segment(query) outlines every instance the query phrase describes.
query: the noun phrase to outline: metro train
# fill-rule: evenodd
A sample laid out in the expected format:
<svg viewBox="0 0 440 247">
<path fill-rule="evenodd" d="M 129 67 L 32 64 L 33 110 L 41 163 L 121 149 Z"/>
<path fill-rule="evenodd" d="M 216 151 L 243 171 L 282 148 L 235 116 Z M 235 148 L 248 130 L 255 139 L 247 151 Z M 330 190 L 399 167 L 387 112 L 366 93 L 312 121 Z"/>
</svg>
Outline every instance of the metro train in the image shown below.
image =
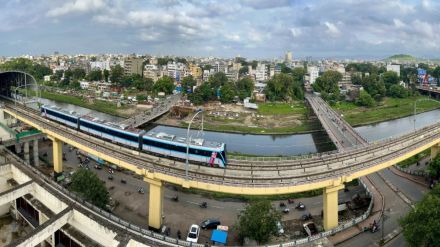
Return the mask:
<svg viewBox="0 0 440 247">
<path fill-rule="evenodd" d="M 58 107 L 45 105 L 40 108 L 42 116 L 83 132 L 105 139 L 143 151 L 159 155 L 165 156 L 182 160 L 186 160 L 187 143 L 185 138 L 161 132 L 157 133 L 152 131 L 147 132 L 139 129 L 127 128 L 127 126 L 119 125 L 87 116 L 80 116 L 72 112 L 67 112 Z M 191 161 L 221 168 L 225 168 L 227 164 L 225 144 L 216 142 L 208 141 L 200 138 L 190 139 L 188 159 Z"/>
</svg>

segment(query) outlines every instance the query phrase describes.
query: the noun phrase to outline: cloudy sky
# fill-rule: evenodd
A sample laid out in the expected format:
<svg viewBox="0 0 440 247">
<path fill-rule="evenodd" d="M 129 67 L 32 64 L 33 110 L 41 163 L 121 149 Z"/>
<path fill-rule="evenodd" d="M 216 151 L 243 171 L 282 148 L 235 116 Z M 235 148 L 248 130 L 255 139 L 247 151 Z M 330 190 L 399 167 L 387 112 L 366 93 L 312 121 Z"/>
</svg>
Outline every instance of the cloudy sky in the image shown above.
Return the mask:
<svg viewBox="0 0 440 247">
<path fill-rule="evenodd" d="M 295 57 L 381 58 L 398 53 L 406 53 L 421 57 L 440 57 L 440 0 L 309 0 L 180 0 L 0 0 L 0 56 L 52 54 L 55 50 L 65 54 L 88 53 L 144 53 L 160 55 L 199 56 L 212 56 L 231 57 L 237 55 L 253 58 L 270 58 L 282 56 L 287 50 L 291 50 Z"/>
</svg>

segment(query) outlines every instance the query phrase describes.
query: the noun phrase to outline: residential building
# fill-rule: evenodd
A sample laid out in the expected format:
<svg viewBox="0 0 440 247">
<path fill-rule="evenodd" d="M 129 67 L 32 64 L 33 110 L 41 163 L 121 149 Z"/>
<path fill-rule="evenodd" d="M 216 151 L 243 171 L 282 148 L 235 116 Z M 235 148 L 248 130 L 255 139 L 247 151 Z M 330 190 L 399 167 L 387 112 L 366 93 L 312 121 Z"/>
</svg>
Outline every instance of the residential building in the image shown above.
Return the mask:
<svg viewBox="0 0 440 247">
<path fill-rule="evenodd" d="M 91 70 L 98 70 L 98 69 L 102 71 L 107 70 L 111 71 L 110 65 L 110 61 L 96 61 L 94 62 L 90 62 L 90 66 Z"/>
<path fill-rule="evenodd" d="M 156 82 L 161 76 L 160 72 L 157 66 L 155 65 L 150 64 L 146 64 L 144 68 L 143 74 L 144 78 L 149 78 Z"/>
<path fill-rule="evenodd" d="M 124 74 L 127 75 L 131 75 L 135 74 L 142 75 L 143 63 L 143 59 L 141 58 L 132 57 L 124 59 Z"/>
<path fill-rule="evenodd" d="M 195 64 L 190 64 L 189 67 L 189 71 L 192 76 L 197 79 L 200 78 L 202 78 L 203 75 L 203 71 L 201 67 Z"/>
<path fill-rule="evenodd" d="M 310 84 L 313 84 L 319 76 L 319 68 L 316 66 L 308 66 L 307 69 L 307 71 L 309 74 L 310 79 L 309 80 Z"/>
<path fill-rule="evenodd" d="M 258 64 L 255 71 L 255 80 L 258 82 L 262 82 L 267 80 L 267 66 L 264 64 Z"/>
<path fill-rule="evenodd" d="M 291 63 L 293 60 L 292 52 L 290 51 L 288 51 L 285 55 L 285 62 L 287 63 Z"/>
<path fill-rule="evenodd" d="M 400 65 L 398 64 L 387 64 L 387 68 L 386 66 L 387 71 L 391 71 L 396 72 L 399 77 L 400 77 Z"/>
</svg>

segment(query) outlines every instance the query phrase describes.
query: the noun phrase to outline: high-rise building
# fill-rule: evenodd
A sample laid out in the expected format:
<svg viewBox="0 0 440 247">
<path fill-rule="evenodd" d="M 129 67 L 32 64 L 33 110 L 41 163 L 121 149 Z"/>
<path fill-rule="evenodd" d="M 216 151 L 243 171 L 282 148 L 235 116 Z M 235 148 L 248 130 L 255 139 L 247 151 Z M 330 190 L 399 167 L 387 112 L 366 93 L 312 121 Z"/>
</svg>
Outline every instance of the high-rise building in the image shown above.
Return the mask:
<svg viewBox="0 0 440 247">
<path fill-rule="evenodd" d="M 308 66 L 307 69 L 308 74 L 309 72 L 310 80 L 310 84 L 313 84 L 316 80 L 317 77 L 318 79 L 319 73 L 319 68 L 316 66 Z"/>
<path fill-rule="evenodd" d="M 288 51 L 285 55 L 285 62 L 287 63 L 291 63 L 293 60 L 292 52 L 290 51 Z"/>
<path fill-rule="evenodd" d="M 126 75 L 130 75 L 135 74 L 142 75 L 143 59 L 141 58 L 132 57 L 124 59 L 124 74 Z"/>
</svg>

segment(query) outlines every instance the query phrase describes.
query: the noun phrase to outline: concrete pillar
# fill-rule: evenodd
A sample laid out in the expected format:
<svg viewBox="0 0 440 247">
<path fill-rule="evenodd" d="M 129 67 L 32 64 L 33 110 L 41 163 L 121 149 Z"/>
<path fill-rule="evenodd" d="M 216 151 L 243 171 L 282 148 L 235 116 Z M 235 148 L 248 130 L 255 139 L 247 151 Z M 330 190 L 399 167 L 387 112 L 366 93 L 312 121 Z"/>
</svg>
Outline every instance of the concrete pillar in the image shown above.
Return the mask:
<svg viewBox="0 0 440 247">
<path fill-rule="evenodd" d="M 148 218 L 149 216 L 148 223 L 149 227 L 157 230 L 161 228 L 162 223 L 163 201 L 163 186 L 162 181 L 158 180 L 148 179 L 150 178 L 144 178 L 145 182 L 149 183 L 149 211 Z"/>
<path fill-rule="evenodd" d="M 25 142 L 24 145 L 24 157 L 26 164 L 30 165 L 30 161 L 29 146 L 29 142 Z"/>
<path fill-rule="evenodd" d="M 34 166 L 36 166 L 36 168 L 39 164 L 39 152 L 38 143 L 38 139 L 34 139 L 36 140 L 33 140 L 33 152 Z"/>
<path fill-rule="evenodd" d="M 338 226 L 338 192 L 339 190 L 344 188 L 344 185 L 338 185 L 340 186 L 325 187 L 323 193 L 323 225 L 325 230 L 329 230 Z"/>
<path fill-rule="evenodd" d="M 16 143 L 15 146 L 15 150 L 17 154 L 20 154 L 22 152 L 22 148 L 20 143 Z"/>
<path fill-rule="evenodd" d="M 61 175 L 62 171 L 63 171 L 62 164 L 63 160 L 62 159 L 62 149 L 63 145 L 62 141 L 59 140 L 55 138 L 52 138 L 53 142 L 53 156 L 54 174 L 54 179 L 56 180 L 59 175 Z"/>
<path fill-rule="evenodd" d="M 440 143 L 438 144 L 437 144 L 431 147 L 431 160 L 433 160 L 440 152 Z"/>
</svg>

